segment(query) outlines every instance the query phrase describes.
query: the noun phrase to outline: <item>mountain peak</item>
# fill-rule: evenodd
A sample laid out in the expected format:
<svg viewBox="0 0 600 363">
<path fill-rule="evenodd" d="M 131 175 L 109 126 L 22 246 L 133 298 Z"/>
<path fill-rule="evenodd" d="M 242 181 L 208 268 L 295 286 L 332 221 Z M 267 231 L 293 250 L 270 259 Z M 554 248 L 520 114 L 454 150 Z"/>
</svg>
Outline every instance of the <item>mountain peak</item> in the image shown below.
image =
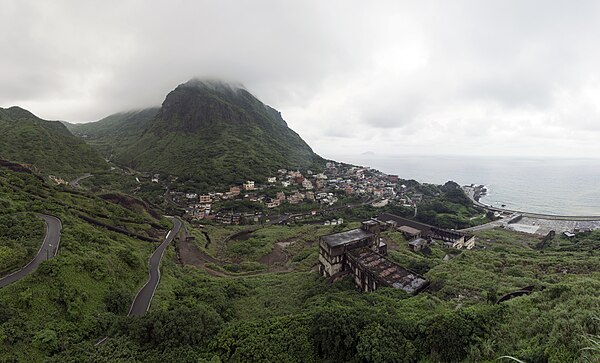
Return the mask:
<svg viewBox="0 0 600 363">
<path fill-rule="evenodd" d="M 220 79 L 200 78 L 193 78 L 188 81 L 180 85 L 180 87 L 189 88 L 205 89 L 215 91 L 224 91 L 235 92 L 241 90 L 247 90 L 240 82 L 236 82 L 226 81 Z"/>
<path fill-rule="evenodd" d="M 322 160 L 299 135 L 289 128 L 279 112 L 264 104 L 238 83 L 196 78 L 179 85 L 167 95 L 155 117 L 146 119 L 143 131 L 129 134 L 131 139 L 122 138 L 123 143 L 113 141 L 115 160 L 119 163 L 139 170 L 189 176 L 204 180 L 207 185 L 226 185 L 245 180 L 261 180 L 274 173 L 281 168 L 315 168 L 321 164 Z"/>
<path fill-rule="evenodd" d="M 265 117 L 254 117 L 257 112 L 262 113 L 266 112 L 266 107 L 239 83 L 210 79 L 201 79 L 195 78 L 178 86 L 166 96 L 157 118 L 148 131 L 161 135 L 168 131 L 194 132 L 209 125 L 215 125 L 221 121 L 226 121 L 230 123 L 250 125 L 256 121 L 264 121 Z"/>
<path fill-rule="evenodd" d="M 1 108 L 0 107 L 0 111 L 4 111 L 4 113 L 12 119 L 14 120 L 21 119 L 37 119 L 39 118 L 29 111 L 18 106 L 13 106 L 5 109 Z"/>
<path fill-rule="evenodd" d="M 6 109 L 0 108 L 0 129 L 3 133 L 2 142 L 0 142 L 0 158 L 19 163 L 33 164 L 40 172 L 63 176 L 73 176 L 85 172 L 104 169 L 107 165 L 101 156 L 88 145 L 70 133 L 64 125 L 57 121 L 49 121 L 41 119 L 29 111 L 17 106 L 14 106 Z"/>
</svg>

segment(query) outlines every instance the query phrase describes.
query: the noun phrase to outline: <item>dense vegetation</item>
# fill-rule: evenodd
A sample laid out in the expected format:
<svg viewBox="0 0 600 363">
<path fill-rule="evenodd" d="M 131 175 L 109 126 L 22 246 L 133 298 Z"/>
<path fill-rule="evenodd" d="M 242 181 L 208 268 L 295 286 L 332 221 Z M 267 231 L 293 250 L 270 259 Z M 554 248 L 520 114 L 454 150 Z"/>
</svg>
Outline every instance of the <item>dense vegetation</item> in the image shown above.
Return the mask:
<svg viewBox="0 0 600 363">
<path fill-rule="evenodd" d="M 227 186 L 233 183 L 240 183 L 247 179 L 262 180 L 273 174 L 280 168 L 318 168 L 323 161 L 295 132 L 289 129 L 279 112 L 265 105 L 244 89 L 217 82 L 193 80 L 179 86 L 168 95 L 155 118 L 150 117 L 156 110 L 152 109 L 133 114 L 121 114 L 86 126 L 70 126 L 79 134 L 86 134 L 88 142 L 106 152 L 112 152 L 115 162 L 140 170 L 192 177 L 211 186 Z"/>
<path fill-rule="evenodd" d="M 10 261 L 13 265 L 22 264 L 25 259 L 20 255 L 31 255 L 21 250 L 37 250 L 42 241 L 43 224 L 32 212 L 51 214 L 61 218 L 63 226 L 59 256 L 42 263 L 37 271 L 19 281 L 1 289 L 0 300 L 0 361 L 15 362 L 38 362 L 82 341 L 91 341 L 106 334 L 105 320 L 109 317 L 125 314 L 138 288 L 147 277 L 146 259 L 154 247 L 152 243 L 129 237 L 125 232 L 129 232 L 150 238 L 158 237 L 157 226 L 166 231 L 169 227 L 167 220 L 157 220 L 148 213 L 133 212 L 115 203 L 107 202 L 102 199 L 50 186 L 41 179 L 28 172 L 16 172 L 0 167 L 0 220 L 2 224 L 2 250 L 14 250 L 15 259 Z M 85 221 L 82 216 L 122 229 L 123 232 L 115 232 Z"/>
<path fill-rule="evenodd" d="M 493 219 L 493 213 L 487 213 L 481 208 L 474 205 L 457 183 L 450 181 L 441 186 L 437 186 L 430 184 L 425 184 L 417 185 L 417 189 L 423 193 L 423 200 L 418 206 L 418 211 L 416 219 L 424 223 L 450 229 L 461 229 L 470 227 L 488 222 Z"/>
<path fill-rule="evenodd" d="M 26 164 L 31 164 L 39 171 L 46 174 L 52 174 L 67 178 L 87 172 L 104 169 L 108 166 L 99 153 L 80 139 L 70 133 L 64 125 L 57 121 L 48 121 L 40 119 L 31 113 L 18 107 L 13 107 L 6 109 L 0 109 L 0 158 Z"/>
<path fill-rule="evenodd" d="M 110 158 L 114 155 L 120 155 L 130 145 L 140 137 L 150 121 L 157 115 L 159 108 L 149 108 L 128 112 L 116 113 L 96 122 L 75 124 L 65 123 L 65 125 L 73 134 L 83 138 L 91 145 L 103 154 L 106 158 Z"/>
<path fill-rule="evenodd" d="M 13 213 L 7 214 L 7 209 L 11 204 L 6 200 L 0 200 L 2 214 L 0 214 L 0 248 L 0 277 L 8 273 L 17 270 L 23 266 L 34 256 L 38 249 L 44 234 L 44 229 L 42 220 L 32 213 L 23 210 L 16 212 L 12 208 L 8 210 Z"/>
<path fill-rule="evenodd" d="M 0 361 L 101 362 L 295 361 L 310 362 L 346 361 L 367 362 L 490 362 L 505 354 L 530 362 L 598 361 L 598 351 L 583 349 L 594 345 L 586 338 L 600 335 L 598 316 L 600 285 L 599 232 L 584 234 L 570 240 L 558 237 L 539 250 L 537 237 L 500 230 L 479 233 L 479 245 L 486 248 L 469 251 L 447 250 L 436 244 L 420 253 L 410 251 L 402 235 L 388 230 L 383 236 L 389 246 L 391 259 L 424 275 L 431 283 L 430 288 L 416 297 L 407 296 L 404 292 L 385 288 L 369 294 L 357 292 L 350 278 L 331 284 L 314 272 L 318 258 L 318 236 L 357 225 L 333 226 L 307 225 L 266 227 L 226 242 L 226 237 L 244 227 L 206 226 L 203 231 L 187 225 L 198 255 L 211 262 L 183 266 L 178 263 L 182 240 L 168 249 L 163 262 L 161 282 L 149 314 L 140 318 L 126 318 L 127 309 L 136 291 L 147 276 L 146 261 L 153 244 L 87 223 L 79 217 L 84 215 L 147 237 L 158 237 L 155 227 L 169 228 L 164 220 L 156 220 L 143 204 L 117 194 L 96 197 L 52 187 L 30 173 L 9 171 L 0 168 L 0 194 L 3 205 L 2 220 L 25 210 L 59 215 L 64 223 L 60 254 L 40 267 L 34 274 L 1 290 L 0 300 Z M 532 285 L 534 293 L 495 305 L 499 296 Z M 276 270 L 264 257 L 277 249 L 286 255 Z M 108 336 L 106 343 L 94 346 L 98 338 Z"/>
<path fill-rule="evenodd" d="M 309 362 L 349 361 L 364 362 L 493 362 L 503 355 L 510 355 L 527 362 L 597 361 L 599 351 L 583 349 L 593 344 L 585 338 L 600 334 L 600 323 L 597 318 L 600 288 L 597 271 L 600 265 L 594 245 L 600 240 L 600 234 L 594 233 L 578 241 L 555 240 L 545 251 L 534 250 L 539 239 L 506 231 L 484 232 L 480 237 L 487 249 L 463 252 L 447 262 L 441 258 L 447 251 L 455 255 L 460 251 L 449 251 L 435 245 L 427 255 L 408 251 L 401 236 L 387 231 L 385 239 L 390 243 L 392 258 L 407 264 L 428 266 L 422 272 L 433 282 L 429 290 L 415 297 L 410 297 L 398 290 L 382 289 L 370 294 L 356 292 L 350 279 L 329 284 L 306 266 L 301 266 L 293 272 L 236 277 L 211 277 L 202 268 L 180 267 L 169 259 L 165 259 L 164 274 L 153 308 L 146 317 L 134 319 L 114 319 L 110 324 L 111 337 L 106 344 L 93 348 L 89 341 L 70 346 L 57 357 L 56 361 L 83 360 L 95 361 L 194 362 L 296 361 Z M 534 294 L 496 305 L 495 301 L 502 294 L 519 289 L 528 285 L 536 286 Z M 298 227 L 300 235 L 313 227 Z"/>
</svg>

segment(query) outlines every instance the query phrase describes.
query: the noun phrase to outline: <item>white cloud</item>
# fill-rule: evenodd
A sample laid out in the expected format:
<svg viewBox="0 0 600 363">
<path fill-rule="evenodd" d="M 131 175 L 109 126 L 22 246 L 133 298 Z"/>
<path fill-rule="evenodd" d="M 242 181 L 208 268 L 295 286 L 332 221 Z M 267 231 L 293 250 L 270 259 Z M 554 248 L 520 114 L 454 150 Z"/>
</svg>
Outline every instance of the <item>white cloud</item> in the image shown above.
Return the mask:
<svg viewBox="0 0 600 363">
<path fill-rule="evenodd" d="M 74 0 L 59 0 L 50 2 L 11 0 L 3 2 L 3 20 L 0 24 L 0 46 L 4 51 L 0 61 L 0 106 L 20 105 L 45 118 L 78 121 L 95 120 L 117 111 L 159 104 L 170 89 L 190 78 L 202 76 L 239 81 L 262 100 L 281 111 L 290 126 L 301 134 L 317 151 L 326 155 L 372 151 L 379 153 L 525 155 L 598 155 L 600 147 L 595 141 L 600 131 L 600 53 L 595 35 L 600 31 L 597 2 L 535 1 L 380 2 L 348 1 L 165 1 L 108 1 L 93 4 Z"/>
</svg>

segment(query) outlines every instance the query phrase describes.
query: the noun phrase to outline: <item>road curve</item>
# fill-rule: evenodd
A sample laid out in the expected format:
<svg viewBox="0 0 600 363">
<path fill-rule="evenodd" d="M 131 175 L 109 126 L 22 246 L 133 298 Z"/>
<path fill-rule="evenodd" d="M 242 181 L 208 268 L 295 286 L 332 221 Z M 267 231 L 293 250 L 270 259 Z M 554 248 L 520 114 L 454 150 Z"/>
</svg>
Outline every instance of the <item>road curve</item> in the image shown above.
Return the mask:
<svg viewBox="0 0 600 363">
<path fill-rule="evenodd" d="M 87 173 L 69 182 L 69 186 L 73 188 L 77 188 L 79 187 L 79 183 L 80 181 L 93 176 L 91 173 Z"/>
<path fill-rule="evenodd" d="M 62 226 L 60 219 L 52 216 L 39 214 L 39 216 L 45 221 L 46 227 L 46 233 L 44 239 L 40 248 L 34 259 L 29 262 L 25 267 L 15 272 L 0 279 L 0 288 L 4 287 L 26 276 L 37 269 L 42 262 L 55 256 L 58 251 Z"/>
<path fill-rule="evenodd" d="M 149 258 L 149 279 L 136 295 L 129 311 L 128 316 L 143 316 L 148 310 L 157 287 L 160 280 L 160 263 L 165 250 L 169 244 L 179 232 L 182 226 L 182 222 L 177 218 L 170 217 L 173 223 L 173 228 L 170 230 L 165 239 L 156 249 Z"/>
<path fill-rule="evenodd" d="M 520 214 L 524 217 L 535 218 L 539 219 L 552 220 L 584 221 L 600 221 L 600 216 L 586 216 L 582 215 L 576 216 L 561 215 L 545 214 L 528 212 L 508 209 L 495 207 L 490 205 L 485 204 L 475 199 L 472 191 L 463 187 L 463 190 L 465 193 L 474 204 L 480 207 L 490 211 L 506 213 L 515 213 Z"/>
</svg>

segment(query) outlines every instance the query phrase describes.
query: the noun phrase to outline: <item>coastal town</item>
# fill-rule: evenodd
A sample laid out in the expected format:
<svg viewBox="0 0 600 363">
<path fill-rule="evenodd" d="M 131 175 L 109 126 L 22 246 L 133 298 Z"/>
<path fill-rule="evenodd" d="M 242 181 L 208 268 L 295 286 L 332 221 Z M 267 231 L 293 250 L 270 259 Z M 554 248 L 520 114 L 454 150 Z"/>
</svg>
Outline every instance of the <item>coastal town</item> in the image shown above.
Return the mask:
<svg viewBox="0 0 600 363">
<path fill-rule="evenodd" d="M 168 190 L 166 196 L 170 202 L 185 210 L 185 218 L 193 222 L 210 221 L 225 224 L 251 224 L 268 222 L 272 218 L 287 213 L 302 213 L 308 215 L 316 215 L 324 210 L 330 210 L 341 206 L 362 205 L 384 206 L 393 201 L 405 207 L 414 209 L 423 196 L 400 182 L 398 175 L 389 175 L 368 167 L 358 167 L 341 163 L 327 162 L 324 171 L 320 172 L 279 169 L 276 174 L 260 181 L 248 180 L 239 185 L 231 185 L 228 190 L 207 192 Z M 157 174 L 152 176 L 152 183 L 161 183 L 161 176 Z M 334 219 L 323 222 L 327 224 L 341 224 L 341 220 Z"/>
</svg>

